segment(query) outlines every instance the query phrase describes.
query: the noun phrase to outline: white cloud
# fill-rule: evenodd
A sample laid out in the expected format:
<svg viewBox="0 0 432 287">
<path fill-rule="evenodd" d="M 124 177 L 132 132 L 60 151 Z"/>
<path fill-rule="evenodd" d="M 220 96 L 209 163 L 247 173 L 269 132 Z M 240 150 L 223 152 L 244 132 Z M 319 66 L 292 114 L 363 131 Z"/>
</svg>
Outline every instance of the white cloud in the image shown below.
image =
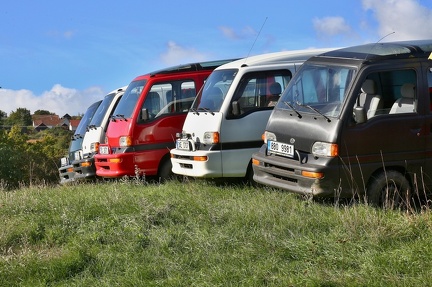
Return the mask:
<svg viewBox="0 0 432 287">
<path fill-rule="evenodd" d="M 28 90 L 18 90 L 0 89 L 0 97 L 2 100 L 1 110 L 9 114 L 19 108 L 27 108 L 32 114 L 37 110 L 47 110 L 61 116 L 67 113 L 73 115 L 83 114 L 92 103 L 103 98 L 105 94 L 103 90 L 99 87 L 91 87 L 81 91 L 74 89 L 66 88 L 56 83 L 51 90 L 45 92 L 40 95 L 36 95 Z"/>
<path fill-rule="evenodd" d="M 238 32 L 233 29 L 233 28 L 225 26 L 220 26 L 219 28 L 224 36 L 229 39 L 236 40 L 244 39 L 253 36 L 251 37 L 255 37 L 257 35 L 257 31 L 251 27 L 249 26 L 244 27 L 241 31 Z"/>
<path fill-rule="evenodd" d="M 76 30 L 71 30 L 61 31 L 55 30 L 51 30 L 47 32 L 47 35 L 51 37 L 56 38 L 72 39 L 76 34 Z"/>
<path fill-rule="evenodd" d="M 323 18 L 317 18 L 313 19 L 313 24 L 315 29 L 318 34 L 319 35 L 324 37 L 327 36 L 333 36 L 343 34 L 349 34 L 352 28 L 348 25 L 343 17 L 325 17 Z"/>
<path fill-rule="evenodd" d="M 229 27 L 223 26 L 219 27 L 219 28 L 222 32 L 222 34 L 226 37 L 230 39 L 238 39 L 239 37 L 233 29 Z"/>
<path fill-rule="evenodd" d="M 396 33 L 387 38 L 388 41 L 404 40 L 421 39 L 432 38 L 432 10 L 420 5 L 418 1 L 412 0 L 363 0 L 363 7 L 366 11 L 371 10 L 378 23 L 378 29 L 379 36 L 383 37 L 394 31 Z"/>
<path fill-rule="evenodd" d="M 169 41 L 167 45 L 167 50 L 161 56 L 162 61 L 167 65 L 171 66 L 172 65 L 183 64 L 181 63 L 197 62 L 205 60 L 207 57 L 206 55 L 197 51 L 196 49 L 183 47 L 179 45 L 173 41 Z"/>
</svg>

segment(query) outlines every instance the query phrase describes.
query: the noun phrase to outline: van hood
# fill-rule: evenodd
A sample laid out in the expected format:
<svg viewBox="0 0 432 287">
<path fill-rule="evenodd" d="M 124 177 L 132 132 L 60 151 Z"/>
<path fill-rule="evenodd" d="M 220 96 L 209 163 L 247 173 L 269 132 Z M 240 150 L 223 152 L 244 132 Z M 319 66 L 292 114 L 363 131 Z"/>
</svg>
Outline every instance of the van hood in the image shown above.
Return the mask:
<svg viewBox="0 0 432 287">
<path fill-rule="evenodd" d="M 338 118 L 332 118 L 330 122 L 329 122 L 323 117 L 317 114 L 303 113 L 300 119 L 297 114 L 289 110 L 275 109 L 269 119 L 267 124 L 266 131 L 271 132 L 276 135 L 277 142 L 289 143 L 294 144 L 296 150 L 302 151 L 310 154 L 313 144 L 317 141 L 335 143 L 337 138 L 336 131 L 341 122 Z"/>
<path fill-rule="evenodd" d="M 107 138 L 108 136 L 109 145 L 113 147 L 119 146 L 118 145 L 119 141 L 119 137 L 124 136 L 129 136 L 133 137 L 133 135 L 131 135 L 133 121 L 129 118 L 125 119 L 115 119 L 115 121 L 111 121 L 108 126 L 108 127 L 106 134 Z"/>
<path fill-rule="evenodd" d="M 203 138 L 205 132 L 220 132 L 221 121 L 224 113 L 218 112 L 189 112 L 185 120 L 182 131 L 183 134 L 190 134 L 191 138 L 196 142 L 202 142 Z"/>
</svg>

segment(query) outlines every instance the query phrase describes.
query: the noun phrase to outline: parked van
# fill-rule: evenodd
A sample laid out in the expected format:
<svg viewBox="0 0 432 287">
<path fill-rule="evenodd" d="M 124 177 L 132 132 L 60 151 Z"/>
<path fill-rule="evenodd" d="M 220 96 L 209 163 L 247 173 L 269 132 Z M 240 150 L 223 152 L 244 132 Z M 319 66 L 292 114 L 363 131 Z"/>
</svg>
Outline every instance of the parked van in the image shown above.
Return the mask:
<svg viewBox="0 0 432 287">
<path fill-rule="evenodd" d="M 115 109 L 106 133 L 106 142 L 99 147 L 99 154 L 95 155 L 96 173 L 99 177 L 112 178 L 142 176 L 157 176 L 165 180 L 172 174 L 169 150 L 175 146 L 175 135 L 180 132 L 187 113 L 196 95 L 196 91 L 202 88 L 205 80 L 215 68 L 232 60 L 217 61 L 196 63 L 168 68 L 137 77 L 129 85 Z"/>
<path fill-rule="evenodd" d="M 60 162 L 61 166 L 59 169 L 60 183 L 63 184 L 70 182 L 74 180 L 75 172 L 72 163 L 73 161 L 82 157 L 81 149 L 84 136 L 86 132 L 87 127 L 91 120 L 95 112 L 102 101 L 101 100 L 96 102 L 89 106 L 84 115 L 80 121 L 76 130 L 71 140 L 69 148 L 68 156 L 61 158 Z"/>
<path fill-rule="evenodd" d="M 229 63 L 219 67 L 211 74 L 202 91 L 197 97 L 185 120 L 182 133 L 178 135 L 175 149 L 171 150 L 171 159 L 174 173 L 187 176 L 207 178 L 232 177 L 243 177 L 252 178 L 251 156 L 253 152 L 258 151 L 262 143 L 262 135 L 271 112 L 280 95 L 302 63 L 310 57 L 328 50 L 309 50 L 289 51 L 265 54 L 246 58 Z"/>
<path fill-rule="evenodd" d="M 101 142 L 104 142 L 105 138 L 105 133 L 113 111 L 127 87 L 126 86 L 113 91 L 106 95 L 96 111 L 87 128 L 87 131 L 83 139 L 81 153 L 83 157 L 72 162 L 75 173 L 75 179 L 93 179 L 96 175 L 96 168 L 94 162 L 94 156 L 99 150 L 99 146 Z"/>
<path fill-rule="evenodd" d="M 308 60 L 296 74 L 281 97 L 268 121 L 264 136 L 265 143 L 253 157 L 254 180 L 260 183 L 298 193 L 314 196 L 349 197 L 357 195 L 366 195 L 369 202 L 382 206 L 406 204 L 412 191 L 429 191 L 432 186 L 432 114 L 431 110 L 432 82 L 432 40 L 379 43 L 356 46 L 328 52 Z"/>
</svg>

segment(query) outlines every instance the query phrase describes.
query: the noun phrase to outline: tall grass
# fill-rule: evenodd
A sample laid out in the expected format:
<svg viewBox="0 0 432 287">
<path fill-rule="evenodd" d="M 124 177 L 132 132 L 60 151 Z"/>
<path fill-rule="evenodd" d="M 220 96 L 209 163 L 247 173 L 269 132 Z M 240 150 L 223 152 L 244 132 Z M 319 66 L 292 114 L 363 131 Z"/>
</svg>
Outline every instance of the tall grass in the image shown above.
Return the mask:
<svg viewBox="0 0 432 287">
<path fill-rule="evenodd" d="M 293 194 L 269 189 L 244 186 L 221 186 L 207 181 L 169 182 L 162 184 L 136 184 L 133 180 L 114 183 L 73 185 L 53 188 L 26 188 L 15 191 L 0 191 L 0 286 L 348 286 L 428 286 L 432 276 L 432 218 L 429 210 L 414 214 L 391 210 L 375 209 L 364 204 L 336 205 L 305 200 Z"/>
</svg>

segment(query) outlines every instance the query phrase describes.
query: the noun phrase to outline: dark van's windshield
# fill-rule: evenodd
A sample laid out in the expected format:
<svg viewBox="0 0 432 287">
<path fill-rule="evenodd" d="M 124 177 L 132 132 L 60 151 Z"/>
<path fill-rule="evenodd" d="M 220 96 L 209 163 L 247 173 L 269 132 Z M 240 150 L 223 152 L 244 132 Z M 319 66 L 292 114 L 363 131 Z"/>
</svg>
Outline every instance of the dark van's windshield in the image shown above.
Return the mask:
<svg viewBox="0 0 432 287">
<path fill-rule="evenodd" d="M 326 116 L 333 117 L 338 117 L 340 113 L 342 104 L 346 96 L 347 89 L 350 85 L 355 73 L 355 69 L 350 67 L 332 66 L 321 65 L 305 63 L 291 81 L 276 107 L 279 109 L 294 109 L 301 113 L 320 113 Z"/>
</svg>

